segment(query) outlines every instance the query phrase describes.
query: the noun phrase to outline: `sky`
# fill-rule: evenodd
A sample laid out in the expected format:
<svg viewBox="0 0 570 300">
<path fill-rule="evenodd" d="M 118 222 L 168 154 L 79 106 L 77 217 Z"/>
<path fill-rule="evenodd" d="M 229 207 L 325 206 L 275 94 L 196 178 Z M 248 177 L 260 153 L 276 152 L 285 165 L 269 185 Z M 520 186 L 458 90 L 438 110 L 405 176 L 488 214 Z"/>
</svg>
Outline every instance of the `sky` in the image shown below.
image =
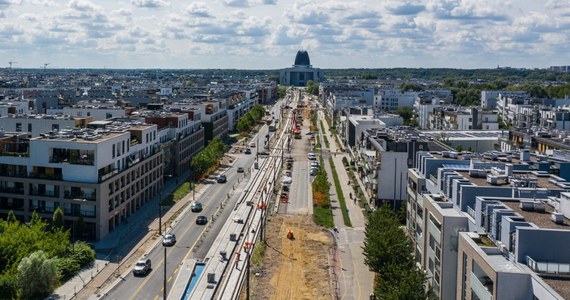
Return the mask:
<svg viewBox="0 0 570 300">
<path fill-rule="evenodd" d="M 391 68 L 395 67 L 422 68 L 444 67 L 449 68 L 494 68 L 498 66 L 521 68 L 546 68 L 552 65 L 570 65 L 570 1 L 536 0 L 328 0 L 315 1 L 299 0 L 205 0 L 199 1 L 159 0 L 0 0 L 0 67 L 6 68 L 12 60 L 14 68 L 39 68 L 48 63 L 47 68 L 79 68 L 246 69 L 277 69 L 292 66 L 297 50 L 308 50 L 312 66 L 320 68 Z"/>
</svg>

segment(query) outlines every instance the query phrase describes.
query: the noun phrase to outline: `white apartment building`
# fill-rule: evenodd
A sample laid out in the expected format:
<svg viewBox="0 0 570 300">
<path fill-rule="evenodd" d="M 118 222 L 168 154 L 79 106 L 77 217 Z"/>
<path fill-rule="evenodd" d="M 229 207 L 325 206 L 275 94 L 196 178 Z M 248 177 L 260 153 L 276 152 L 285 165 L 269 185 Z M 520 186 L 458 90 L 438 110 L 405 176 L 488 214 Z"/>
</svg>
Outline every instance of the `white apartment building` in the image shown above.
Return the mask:
<svg viewBox="0 0 570 300">
<path fill-rule="evenodd" d="M 565 299 L 570 296 L 564 278 L 570 275 L 569 253 L 563 250 L 570 246 L 570 231 L 567 227 L 570 222 L 570 194 L 565 192 L 570 188 L 565 178 L 549 174 L 552 162 L 541 156 L 533 156 L 529 151 L 513 152 L 502 152 L 494 151 L 477 154 L 444 151 L 440 152 L 419 152 L 415 167 L 408 170 L 408 183 L 407 228 L 413 244 L 418 265 L 427 273 L 430 286 L 441 299 Z M 565 163 L 558 163 L 559 175 L 566 174 L 570 166 Z"/>
<path fill-rule="evenodd" d="M 403 92 L 398 89 L 382 89 L 378 90 L 374 97 L 374 108 L 375 108 L 381 111 L 391 112 L 395 112 L 399 107 L 412 107 L 416 100 L 418 94 L 417 92 L 407 91 Z"/>
<path fill-rule="evenodd" d="M 29 137 L 36 137 L 43 133 L 65 129 L 78 128 L 85 128 L 87 124 L 92 121 L 92 117 L 74 117 L 67 115 L 8 115 L 10 116 L 0 117 L 0 128 L 7 132 L 24 132 L 28 133 Z"/>
<path fill-rule="evenodd" d="M 44 218 L 50 218 L 57 207 L 63 208 L 66 228 L 72 228 L 73 236 L 100 240 L 116 227 L 122 224 L 144 204 L 159 193 L 163 183 L 163 165 L 156 125 L 116 123 L 106 125 L 104 129 L 66 129 L 41 135 L 30 140 L 19 138 L 15 135 L 4 135 L 1 139 L 13 148 L 5 149 L 0 153 L 0 187 L 3 193 L 0 199 L 0 215 L 5 216 L 11 209 L 21 221 L 29 221 L 34 210 Z"/>
<path fill-rule="evenodd" d="M 82 101 L 75 105 L 69 107 L 65 107 L 60 109 L 56 108 L 49 108 L 45 110 L 48 115 L 67 115 L 75 117 L 92 117 L 94 121 L 104 120 L 114 118 L 120 118 L 124 117 L 128 115 L 128 109 L 120 107 L 115 105 L 115 102 L 111 101 L 109 102 L 105 102 L 94 100 L 88 101 Z"/>
</svg>

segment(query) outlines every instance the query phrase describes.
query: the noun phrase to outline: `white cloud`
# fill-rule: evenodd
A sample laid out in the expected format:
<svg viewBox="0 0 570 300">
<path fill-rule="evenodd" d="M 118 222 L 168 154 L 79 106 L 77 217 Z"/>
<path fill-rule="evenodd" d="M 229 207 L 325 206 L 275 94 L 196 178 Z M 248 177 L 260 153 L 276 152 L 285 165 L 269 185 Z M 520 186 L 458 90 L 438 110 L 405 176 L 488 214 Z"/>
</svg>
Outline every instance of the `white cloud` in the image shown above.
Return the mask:
<svg viewBox="0 0 570 300">
<path fill-rule="evenodd" d="M 131 0 L 131 4 L 132 4 L 137 7 L 146 8 L 158 8 L 171 5 L 170 4 L 170 3 L 166 1 L 160 0 Z"/>
<path fill-rule="evenodd" d="M 207 5 L 203 2 L 194 2 L 185 8 L 186 13 L 190 14 L 197 17 L 203 17 L 208 18 L 212 17 L 210 13 L 210 11 Z"/>
<path fill-rule="evenodd" d="M 495 65 L 548 66 L 550 61 L 566 57 L 570 46 L 570 2 L 549 0 L 543 2 L 531 0 L 504 1 L 488 0 L 327 0 L 323 1 L 303 0 L 280 1 L 272 0 L 220 0 L 212 1 L 130 0 L 126 1 L 100 0 L 0 0 L 0 57 L 12 57 L 21 62 L 18 66 L 23 68 L 28 60 L 32 68 L 48 60 L 61 67 L 84 67 L 102 64 L 136 68 L 147 61 L 161 63 L 155 67 L 226 67 L 247 66 L 259 68 L 277 68 L 290 65 L 297 49 L 304 48 L 310 50 L 313 64 L 320 67 L 435 66 L 458 67 L 471 67 Z"/>
</svg>

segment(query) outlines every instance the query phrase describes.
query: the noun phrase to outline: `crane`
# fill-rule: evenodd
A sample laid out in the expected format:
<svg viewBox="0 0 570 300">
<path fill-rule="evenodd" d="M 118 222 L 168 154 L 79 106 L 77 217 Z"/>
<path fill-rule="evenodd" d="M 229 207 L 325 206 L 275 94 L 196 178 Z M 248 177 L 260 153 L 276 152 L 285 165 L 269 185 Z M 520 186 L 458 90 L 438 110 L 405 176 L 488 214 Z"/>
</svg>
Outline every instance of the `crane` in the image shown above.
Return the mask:
<svg viewBox="0 0 570 300">
<path fill-rule="evenodd" d="M 9 69 L 12 69 L 13 64 L 19 63 L 17 62 L 12 60 L 8 62 L 9 64 Z"/>
<path fill-rule="evenodd" d="M 45 70 L 50 63 L 44 63 L 43 66 L 44 64 L 43 69 Z"/>
</svg>

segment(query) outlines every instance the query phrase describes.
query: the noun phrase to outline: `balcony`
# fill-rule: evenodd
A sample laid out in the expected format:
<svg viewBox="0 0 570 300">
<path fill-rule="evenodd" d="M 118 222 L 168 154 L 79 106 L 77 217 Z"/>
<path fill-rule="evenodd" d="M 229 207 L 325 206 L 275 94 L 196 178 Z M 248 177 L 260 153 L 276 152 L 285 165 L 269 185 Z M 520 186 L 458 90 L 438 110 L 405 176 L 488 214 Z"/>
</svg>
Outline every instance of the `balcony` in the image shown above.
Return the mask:
<svg viewBox="0 0 570 300">
<path fill-rule="evenodd" d="M 0 187 L 0 193 L 17 194 L 22 195 L 24 194 L 24 190 L 23 187 Z"/>
<path fill-rule="evenodd" d="M 471 290 L 476 294 L 479 299 L 484 300 L 492 300 L 493 298 L 492 291 L 493 287 L 493 283 L 487 276 L 486 278 L 482 280 L 485 282 L 481 282 L 479 278 L 473 273 L 471 273 L 470 276 L 470 280 Z"/>
<path fill-rule="evenodd" d="M 39 179 L 54 180 L 62 180 L 63 178 L 62 174 L 56 174 L 38 173 L 30 173 L 30 177 L 33 178 Z"/>
<path fill-rule="evenodd" d="M 92 217 L 90 218 L 96 217 L 96 211 L 92 210 L 86 210 L 68 209 L 64 209 L 64 215 L 67 216 L 75 216 L 77 217 L 81 215 L 81 216 L 86 217 Z"/>
<path fill-rule="evenodd" d="M 69 199 L 79 199 L 83 200 L 84 199 L 90 201 L 94 201 L 96 200 L 96 196 L 95 193 L 75 192 L 65 191 L 64 196 L 64 198 Z"/>
<path fill-rule="evenodd" d="M 474 219 L 476 219 L 475 216 L 475 212 L 472 208 L 468 206 L 467 209 L 467 211 L 469 215 L 470 216 Z"/>
<path fill-rule="evenodd" d="M 29 211 L 31 212 L 35 211 L 39 213 L 52 213 L 56 210 L 55 209 L 54 207 L 38 206 L 37 205 L 35 206 L 30 206 L 30 207 Z"/>
<path fill-rule="evenodd" d="M 527 266 L 532 269 L 535 273 L 559 277 L 563 277 L 567 278 L 570 277 L 570 264 L 566 263 L 542 262 L 538 262 L 534 260 L 531 257 L 527 256 L 526 257 Z"/>
<path fill-rule="evenodd" d="M 31 191 L 30 189 L 30 195 L 48 197 L 55 197 L 55 198 L 59 197 L 59 192 L 54 191 L 40 190 L 36 189 L 32 189 Z"/>
</svg>

